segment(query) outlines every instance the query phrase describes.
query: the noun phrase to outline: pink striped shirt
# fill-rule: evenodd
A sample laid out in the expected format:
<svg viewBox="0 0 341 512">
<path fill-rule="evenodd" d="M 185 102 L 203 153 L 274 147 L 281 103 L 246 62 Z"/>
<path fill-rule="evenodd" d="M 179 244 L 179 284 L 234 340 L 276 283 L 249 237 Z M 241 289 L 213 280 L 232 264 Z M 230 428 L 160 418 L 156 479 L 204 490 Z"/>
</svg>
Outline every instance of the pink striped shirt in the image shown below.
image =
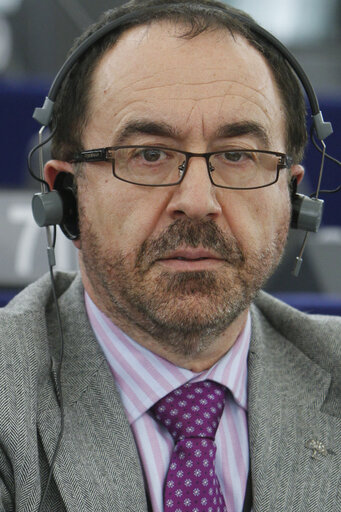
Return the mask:
<svg viewBox="0 0 341 512">
<path fill-rule="evenodd" d="M 115 379 L 130 424 L 138 447 L 154 512 L 163 512 L 162 495 L 163 483 L 166 475 L 173 446 L 172 438 L 166 429 L 157 423 L 149 413 L 149 409 L 160 399 L 174 389 L 189 381 L 198 381 L 210 379 L 223 385 L 229 390 L 223 414 L 216 436 L 217 451 L 216 460 L 216 470 L 229 512 L 242 512 L 249 465 L 249 456 L 247 414 L 247 359 L 250 339 L 251 321 L 249 315 L 244 329 L 231 349 L 210 369 L 200 373 L 195 373 L 189 370 L 176 366 L 145 348 L 127 336 L 100 311 L 86 294 L 86 307 L 91 326 L 108 362 Z"/>
</svg>

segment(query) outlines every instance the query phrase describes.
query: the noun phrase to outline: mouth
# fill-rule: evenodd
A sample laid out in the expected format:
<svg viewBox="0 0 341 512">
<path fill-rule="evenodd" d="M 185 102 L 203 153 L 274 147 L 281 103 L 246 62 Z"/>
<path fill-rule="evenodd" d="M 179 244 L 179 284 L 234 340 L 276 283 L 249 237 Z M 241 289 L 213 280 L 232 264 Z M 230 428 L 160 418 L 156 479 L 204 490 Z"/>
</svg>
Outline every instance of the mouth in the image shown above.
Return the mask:
<svg viewBox="0 0 341 512">
<path fill-rule="evenodd" d="M 183 249 L 174 251 L 157 260 L 157 263 L 171 270 L 180 271 L 192 271 L 207 270 L 215 268 L 225 262 L 224 259 L 212 251 L 204 249 L 186 248 L 188 249 Z"/>
</svg>

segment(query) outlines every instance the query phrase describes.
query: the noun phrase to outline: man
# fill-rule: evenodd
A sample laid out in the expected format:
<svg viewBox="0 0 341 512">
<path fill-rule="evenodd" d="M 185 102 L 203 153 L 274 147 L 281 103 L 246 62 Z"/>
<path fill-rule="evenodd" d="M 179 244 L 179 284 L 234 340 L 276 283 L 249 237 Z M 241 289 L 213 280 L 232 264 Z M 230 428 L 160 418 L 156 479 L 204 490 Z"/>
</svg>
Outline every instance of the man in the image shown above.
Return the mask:
<svg viewBox="0 0 341 512">
<path fill-rule="evenodd" d="M 308 317 L 258 291 L 277 266 L 285 245 L 291 214 L 291 185 L 303 179 L 302 156 L 305 142 L 304 105 L 296 80 L 281 59 L 263 42 L 253 41 L 238 11 L 210 0 L 195 2 L 133 2 L 104 16 L 95 29 L 117 16 L 145 6 L 162 4 L 157 15 L 145 15 L 108 37 L 84 56 L 63 85 L 54 109 L 53 159 L 46 164 L 45 173 L 51 188 L 73 175 L 78 192 L 79 234 L 74 242 L 79 251 L 80 275 L 56 274 L 56 285 L 61 317 L 58 321 L 48 276 L 24 291 L 1 314 L 1 390 L 0 511 L 70 511 L 223 510 L 247 511 L 247 480 L 251 473 L 254 512 L 340 510 L 340 318 Z M 163 398 L 173 401 L 172 390 L 203 390 L 182 385 L 203 383 L 224 399 L 214 444 L 215 460 L 210 475 L 192 488 L 191 472 L 199 452 L 188 458 L 184 448 L 185 470 L 179 473 L 179 485 L 168 475 L 176 467 L 173 435 L 162 422 Z M 61 349 L 59 323 L 65 340 Z M 202 467 L 196 466 L 193 475 L 199 476 Z"/>
</svg>

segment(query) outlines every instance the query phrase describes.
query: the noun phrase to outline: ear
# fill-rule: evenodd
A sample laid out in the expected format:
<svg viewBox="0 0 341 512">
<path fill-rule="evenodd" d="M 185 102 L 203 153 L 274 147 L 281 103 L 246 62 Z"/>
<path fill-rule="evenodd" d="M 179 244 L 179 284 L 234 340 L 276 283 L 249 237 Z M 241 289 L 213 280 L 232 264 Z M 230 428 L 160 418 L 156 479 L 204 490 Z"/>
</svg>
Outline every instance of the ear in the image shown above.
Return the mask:
<svg viewBox="0 0 341 512">
<path fill-rule="evenodd" d="M 71 163 L 63 161 L 57 160 L 49 160 L 45 165 L 44 169 L 44 173 L 45 179 L 49 185 L 50 189 L 54 189 L 54 185 L 57 175 L 61 172 L 67 172 L 73 174 L 73 167 Z"/>
<path fill-rule="evenodd" d="M 302 165 L 296 164 L 291 167 L 290 172 L 291 173 L 290 175 L 291 179 L 296 178 L 298 184 L 303 180 L 304 174 L 304 168 Z"/>
</svg>

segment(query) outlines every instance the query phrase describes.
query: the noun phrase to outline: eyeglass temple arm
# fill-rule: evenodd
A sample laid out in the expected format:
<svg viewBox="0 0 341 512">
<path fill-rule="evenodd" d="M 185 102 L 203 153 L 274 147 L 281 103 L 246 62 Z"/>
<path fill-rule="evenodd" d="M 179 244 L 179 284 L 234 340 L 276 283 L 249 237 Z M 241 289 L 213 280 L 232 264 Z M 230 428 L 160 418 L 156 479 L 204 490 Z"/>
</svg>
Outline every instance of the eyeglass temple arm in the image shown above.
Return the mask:
<svg viewBox="0 0 341 512">
<path fill-rule="evenodd" d="M 95 162 L 106 161 L 108 157 L 107 150 L 107 148 L 103 148 L 101 149 L 82 151 L 82 152 L 75 155 L 71 162 Z"/>
</svg>

